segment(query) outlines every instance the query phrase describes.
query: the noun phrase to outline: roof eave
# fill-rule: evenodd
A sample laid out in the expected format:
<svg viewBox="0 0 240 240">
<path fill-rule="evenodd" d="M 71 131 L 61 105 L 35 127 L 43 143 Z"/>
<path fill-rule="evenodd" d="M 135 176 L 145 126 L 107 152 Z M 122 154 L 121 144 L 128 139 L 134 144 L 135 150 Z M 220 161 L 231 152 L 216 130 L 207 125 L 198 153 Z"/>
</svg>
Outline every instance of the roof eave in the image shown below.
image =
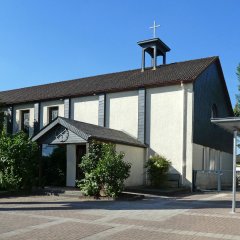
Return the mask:
<svg viewBox="0 0 240 240">
<path fill-rule="evenodd" d="M 13 102 L 9 102 L 5 104 L 6 107 L 14 105 L 24 104 L 29 103 L 27 104 L 31 104 L 39 102 L 44 102 L 58 100 L 63 99 L 74 98 L 90 96 L 93 96 L 106 93 L 122 92 L 126 91 L 137 90 L 141 88 L 152 88 L 168 86 L 177 85 L 182 82 L 187 83 L 191 83 L 195 80 L 195 76 L 194 78 L 184 79 L 178 79 L 174 81 L 171 81 L 163 83 L 153 83 L 135 86 L 133 87 L 120 88 L 122 89 L 115 88 L 92 92 L 82 94 L 64 95 L 56 97 L 39 99 L 33 99 L 26 101 Z"/>
<path fill-rule="evenodd" d="M 119 140 L 115 140 L 107 138 L 101 137 L 92 136 L 88 139 L 90 140 L 94 140 L 106 142 L 112 142 L 118 144 L 126 145 L 129 146 L 133 146 L 138 147 L 145 148 L 149 147 L 145 144 L 139 143 L 131 143 L 124 141 Z"/>
</svg>

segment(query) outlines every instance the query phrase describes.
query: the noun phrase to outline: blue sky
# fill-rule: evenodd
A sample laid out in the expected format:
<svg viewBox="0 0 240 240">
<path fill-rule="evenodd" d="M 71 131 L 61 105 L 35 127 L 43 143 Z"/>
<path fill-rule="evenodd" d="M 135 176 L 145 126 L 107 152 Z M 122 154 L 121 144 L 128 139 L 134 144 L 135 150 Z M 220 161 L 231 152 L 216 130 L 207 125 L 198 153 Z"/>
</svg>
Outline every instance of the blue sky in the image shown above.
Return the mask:
<svg viewBox="0 0 240 240">
<path fill-rule="evenodd" d="M 157 29 L 157 35 L 172 49 L 167 58 L 167 63 L 187 60 L 211 56 L 220 56 L 223 70 L 232 102 L 235 103 L 235 93 L 237 93 L 237 85 L 236 68 L 240 60 L 240 0 L 180 0 L 123 0 L 119 1 L 109 0 L 94 1 L 74 0 L 43 0 L 39 1 L 33 0 L 0 0 L 0 91 L 28 86 L 36 85 L 94 75 L 131 69 L 140 68 L 141 58 L 141 50 L 135 42 L 153 37 L 150 28 L 154 20 L 162 26 Z"/>
</svg>

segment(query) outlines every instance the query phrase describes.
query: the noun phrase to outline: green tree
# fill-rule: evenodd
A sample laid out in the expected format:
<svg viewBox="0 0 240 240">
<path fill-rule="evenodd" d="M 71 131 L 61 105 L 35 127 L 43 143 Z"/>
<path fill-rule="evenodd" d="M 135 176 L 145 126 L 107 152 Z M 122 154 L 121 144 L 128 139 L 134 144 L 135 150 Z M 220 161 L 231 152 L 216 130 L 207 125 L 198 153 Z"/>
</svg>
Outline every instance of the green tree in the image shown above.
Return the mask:
<svg viewBox="0 0 240 240">
<path fill-rule="evenodd" d="M 238 117 L 240 117 L 240 94 L 236 94 L 236 104 L 234 108 L 234 115 Z M 240 93 L 240 62 L 237 68 L 237 72 L 236 72 L 238 80 L 239 85 L 238 86 L 238 90 Z"/>
<path fill-rule="evenodd" d="M 84 156 L 80 165 L 80 166 L 84 173 L 85 177 L 83 180 L 79 181 L 78 185 L 83 193 L 87 195 L 98 197 L 101 191 L 105 192 L 106 196 L 113 197 L 117 197 L 121 193 L 124 188 L 124 180 L 128 178 L 130 174 L 131 165 L 123 160 L 124 156 L 124 153 L 117 153 L 114 144 L 98 143 L 92 143 L 89 149 L 89 153 Z"/>
<path fill-rule="evenodd" d="M 81 168 L 83 172 L 88 174 L 95 169 L 96 169 L 98 163 L 102 156 L 102 149 L 103 145 L 100 143 L 92 142 L 89 146 L 88 154 L 85 154 L 82 158 L 82 159 L 81 163 L 79 167 Z"/>
<path fill-rule="evenodd" d="M 99 178 L 102 188 L 105 192 L 107 196 L 116 197 L 123 191 L 124 187 L 124 180 L 128 178 L 130 175 L 130 171 L 131 165 L 128 163 L 123 161 L 124 155 L 123 151 L 122 153 L 117 153 L 115 149 L 115 145 L 111 144 L 103 144 L 102 151 L 103 154 L 97 166 L 96 171 L 97 175 Z"/>
<path fill-rule="evenodd" d="M 37 183 L 38 169 L 38 161 L 40 156 L 38 147 L 36 143 L 32 142 L 26 134 L 22 132 L 20 132 L 14 135 L 8 135 L 4 130 L 0 135 L 0 188 L 10 190 L 29 190 Z"/>
</svg>

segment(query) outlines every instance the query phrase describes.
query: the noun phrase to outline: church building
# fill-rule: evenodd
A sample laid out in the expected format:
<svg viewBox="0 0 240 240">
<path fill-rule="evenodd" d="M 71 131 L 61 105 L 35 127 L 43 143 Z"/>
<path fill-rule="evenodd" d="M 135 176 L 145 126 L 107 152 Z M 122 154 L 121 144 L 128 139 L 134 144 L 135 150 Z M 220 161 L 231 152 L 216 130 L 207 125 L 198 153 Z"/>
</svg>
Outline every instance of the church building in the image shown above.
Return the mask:
<svg viewBox="0 0 240 240">
<path fill-rule="evenodd" d="M 83 154 L 87 152 L 89 144 L 93 140 L 116 143 L 116 151 L 125 152 L 125 160 L 132 164 L 130 177 L 126 181 L 126 186 L 139 186 L 147 183 L 146 170 L 144 166 L 148 158 L 156 154 L 165 156 L 172 164 L 170 173 L 179 174 L 182 186 L 192 187 L 195 180 L 194 172 L 199 171 L 199 184 L 211 184 L 210 178 L 213 171 L 232 171 L 232 135 L 212 124 L 210 120 L 213 117 L 230 117 L 234 115 L 220 62 L 218 56 L 179 62 L 167 63 L 166 55 L 171 49 L 158 38 L 154 38 L 138 42 L 142 52 L 142 67 L 138 69 L 89 77 L 78 79 L 0 92 L 0 102 L 5 103 L 5 110 L 8 115 L 8 131 L 14 134 L 21 130 L 26 131 L 32 139 L 43 146 L 43 152 L 49 150 L 51 145 L 66 145 L 67 176 L 66 181 L 66 186 L 74 186 L 77 178 L 77 166 Z M 145 54 L 150 54 L 152 62 L 151 66 L 145 67 Z M 231 184 L 231 176 L 221 178 L 226 185 Z M 162 58 L 162 64 L 157 64 L 157 57 Z M 209 175 L 201 176 L 201 172 L 209 171 Z"/>
</svg>

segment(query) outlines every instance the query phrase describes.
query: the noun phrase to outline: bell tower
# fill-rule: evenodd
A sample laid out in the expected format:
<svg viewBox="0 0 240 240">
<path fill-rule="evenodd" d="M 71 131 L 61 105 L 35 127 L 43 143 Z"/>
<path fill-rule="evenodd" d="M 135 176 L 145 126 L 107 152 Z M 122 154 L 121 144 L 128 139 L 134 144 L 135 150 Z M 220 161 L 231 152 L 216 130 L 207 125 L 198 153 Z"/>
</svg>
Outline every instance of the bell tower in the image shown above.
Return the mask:
<svg viewBox="0 0 240 240">
<path fill-rule="evenodd" d="M 145 69 L 145 55 L 146 51 L 151 57 L 152 61 L 152 66 L 153 70 L 155 70 L 157 65 L 157 58 L 158 56 L 162 56 L 163 57 L 163 61 L 162 64 L 166 64 L 166 53 L 170 51 L 171 49 L 163 42 L 158 38 L 157 39 L 155 35 L 156 33 L 156 28 L 160 26 L 161 25 L 156 25 L 154 20 L 154 26 L 149 28 L 153 28 L 153 38 L 151 39 L 140 41 L 136 43 L 141 47 L 142 47 L 142 63 L 141 70 L 144 71 Z"/>
</svg>

